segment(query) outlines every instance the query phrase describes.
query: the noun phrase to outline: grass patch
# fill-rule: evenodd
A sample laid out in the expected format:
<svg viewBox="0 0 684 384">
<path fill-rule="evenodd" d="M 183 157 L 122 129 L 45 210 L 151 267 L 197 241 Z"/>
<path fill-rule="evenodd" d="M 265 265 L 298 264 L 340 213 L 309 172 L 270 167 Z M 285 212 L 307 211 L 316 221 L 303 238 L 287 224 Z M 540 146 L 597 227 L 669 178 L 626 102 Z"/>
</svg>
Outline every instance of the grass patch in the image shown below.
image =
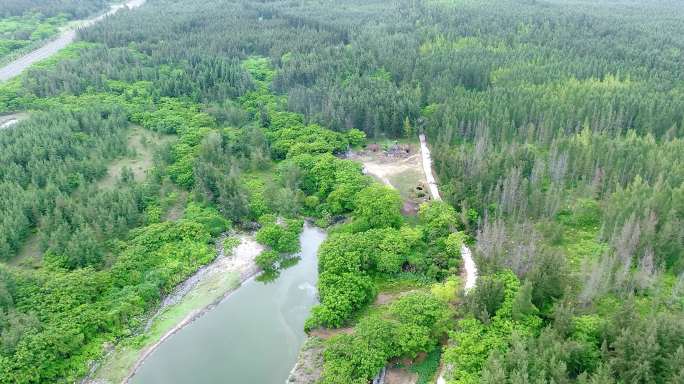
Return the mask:
<svg viewBox="0 0 684 384">
<path fill-rule="evenodd" d="M 599 241 L 598 229 L 573 228 L 564 227 L 563 235 L 563 239 L 559 246 L 565 252 L 569 264 L 574 268 L 579 267 L 582 261 L 596 259 L 608 250 L 609 246 L 605 243 Z"/>
<path fill-rule="evenodd" d="M 418 380 L 416 384 L 431 384 L 435 382 L 435 377 L 439 368 L 440 361 L 441 357 L 441 347 L 437 347 L 429 352 L 424 360 L 420 363 L 414 364 L 410 367 L 410 371 L 418 375 Z"/>
<path fill-rule="evenodd" d="M 382 276 L 377 276 L 374 282 L 379 292 L 386 293 L 399 293 L 427 287 L 433 282 L 425 277 L 414 273 L 404 272 L 392 277 Z"/>
</svg>

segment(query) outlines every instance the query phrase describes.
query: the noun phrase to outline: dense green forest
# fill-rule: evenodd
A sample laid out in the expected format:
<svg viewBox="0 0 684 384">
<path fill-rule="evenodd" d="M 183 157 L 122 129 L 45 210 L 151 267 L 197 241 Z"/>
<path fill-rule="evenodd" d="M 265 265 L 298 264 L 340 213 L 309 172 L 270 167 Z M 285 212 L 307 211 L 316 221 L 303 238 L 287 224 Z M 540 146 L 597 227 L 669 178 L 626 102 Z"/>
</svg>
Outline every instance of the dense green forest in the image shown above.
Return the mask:
<svg viewBox="0 0 684 384">
<path fill-rule="evenodd" d="M 0 134 L 0 383 L 72 382 L 87 373 L 88 362 L 102 355 L 102 344 L 135 335 L 165 294 L 215 255 L 214 239 L 230 227 L 259 228 L 256 239 L 269 248 L 256 261 L 273 278 L 288 264 L 305 217 L 328 229 L 329 237 L 319 251 L 319 298 L 305 329 L 354 328 L 325 342 L 323 384 L 367 383 L 388 363 L 426 352 L 440 360 L 447 383 L 679 383 L 684 381 L 684 3 L 676 0 L 500 0 L 348 0 L 210 0 L 199 2 L 149 0 L 142 8 L 120 13 L 79 33 L 82 41 L 0 87 L 0 113 L 31 110 L 31 118 Z M 427 133 L 444 202 L 427 202 L 415 217 L 402 215 L 400 194 L 363 175 L 361 165 L 341 156 L 349 149 L 388 138 L 414 140 L 417 132 Z M 130 153 L 126 140 L 134 126 L 166 139 L 154 149 L 154 160 L 141 181 L 126 169 L 111 189 L 101 183 L 113 161 Z M 94 11 L 103 2 L 9 1 L 0 5 L 1 22 L 33 28 L 27 14 L 45 17 L 79 17 Z M 472 244 L 480 275 L 476 287 L 465 296 L 458 279 L 462 243 Z M 380 309 L 370 306 L 380 290 L 403 285 L 413 290 Z M 177 204 L 188 205 L 180 220 L 168 219 Z M 21 262 L 30 243 L 37 253 L 31 263 Z M 434 378 L 437 365 L 419 380 Z M 191 195 L 187 202 L 177 198 L 182 191 Z M 0 26 L 0 38 L 12 35 Z"/>
</svg>

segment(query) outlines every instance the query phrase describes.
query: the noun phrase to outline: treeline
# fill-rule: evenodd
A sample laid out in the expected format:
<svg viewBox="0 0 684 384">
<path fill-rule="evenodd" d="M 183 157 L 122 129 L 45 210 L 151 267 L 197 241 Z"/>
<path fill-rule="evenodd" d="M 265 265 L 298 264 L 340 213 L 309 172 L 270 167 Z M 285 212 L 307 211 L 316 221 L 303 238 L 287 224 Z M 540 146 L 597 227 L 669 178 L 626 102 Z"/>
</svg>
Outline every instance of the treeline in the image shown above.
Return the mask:
<svg viewBox="0 0 684 384">
<path fill-rule="evenodd" d="M 69 15 L 69 19 L 80 19 L 105 9 L 109 2 L 105 0 L 4 0 L 2 6 L 0 6 L 0 17 L 20 16 L 29 13 L 37 13 L 47 17 L 56 16 L 62 14 Z"/>
<path fill-rule="evenodd" d="M 32 228 L 39 227 L 42 247 L 57 255 L 71 254 L 74 259 L 66 264 L 75 266 L 93 265 L 103 260 L 94 254 L 80 254 L 84 252 L 97 252 L 79 241 L 95 240 L 94 233 L 122 233 L 136 220 L 133 213 L 143 209 L 144 205 L 137 206 L 132 196 L 121 190 L 98 195 L 88 186 L 105 175 L 108 161 L 126 152 L 126 114 L 112 106 L 96 105 L 78 112 L 68 110 L 37 114 L 29 120 L 20 124 L 19 128 L 4 132 L 0 139 L 2 169 L 0 173 L 0 183 L 2 191 L 2 228 L 0 240 L 0 258 L 6 261 L 16 253 Z M 80 187 L 80 202 L 74 207 L 72 196 Z"/>
</svg>

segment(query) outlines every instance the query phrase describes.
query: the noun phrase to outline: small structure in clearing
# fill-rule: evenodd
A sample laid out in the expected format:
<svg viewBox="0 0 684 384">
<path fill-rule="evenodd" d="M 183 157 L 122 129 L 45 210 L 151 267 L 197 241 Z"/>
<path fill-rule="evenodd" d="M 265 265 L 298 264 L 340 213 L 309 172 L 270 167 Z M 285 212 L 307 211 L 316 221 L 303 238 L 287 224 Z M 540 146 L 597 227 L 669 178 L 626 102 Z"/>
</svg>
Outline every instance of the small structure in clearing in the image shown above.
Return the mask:
<svg viewBox="0 0 684 384">
<path fill-rule="evenodd" d="M 418 146 L 412 143 L 408 144 L 395 143 L 382 146 L 376 143 L 368 145 L 365 150 L 350 153 L 348 157 L 363 164 L 365 173 L 374 177 L 383 183 L 398 190 L 404 201 L 403 214 L 408 215 L 415 215 L 420 204 L 430 199 L 422 166 L 422 161 Z"/>
</svg>

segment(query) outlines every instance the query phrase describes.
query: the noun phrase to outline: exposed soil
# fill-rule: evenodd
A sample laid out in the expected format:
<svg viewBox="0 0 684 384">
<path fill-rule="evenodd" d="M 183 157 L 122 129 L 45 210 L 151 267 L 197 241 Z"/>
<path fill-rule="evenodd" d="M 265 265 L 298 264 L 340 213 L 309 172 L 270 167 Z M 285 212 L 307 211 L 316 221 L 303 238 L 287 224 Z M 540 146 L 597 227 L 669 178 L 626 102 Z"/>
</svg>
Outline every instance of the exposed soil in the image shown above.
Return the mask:
<svg viewBox="0 0 684 384">
<path fill-rule="evenodd" d="M 384 384 L 413 384 L 417 383 L 418 379 L 418 375 L 403 368 L 387 368 Z"/>
<path fill-rule="evenodd" d="M 377 306 L 390 304 L 392 302 L 412 292 L 417 291 L 414 289 L 403 290 L 405 291 L 395 292 L 382 292 L 377 295 L 376 299 L 373 304 Z"/>
<path fill-rule="evenodd" d="M 427 183 L 423 172 L 419 147 L 415 145 L 404 145 L 401 150 L 382 151 L 377 146 L 370 145 L 368 150 L 350 153 L 349 158 L 361 162 L 364 166 L 364 172 L 386 185 L 398 189 L 404 201 L 402 212 L 406 215 L 416 215 L 419 205 L 429 199 Z"/>
<path fill-rule="evenodd" d="M 31 269 L 39 269 L 42 265 L 42 254 L 38 233 L 32 232 L 25 240 L 15 257 L 8 261 L 8 264 L 11 265 L 22 268 Z"/>
<path fill-rule="evenodd" d="M 334 336 L 341 334 L 352 334 L 355 330 L 351 327 L 344 328 L 339 328 L 335 329 L 321 328 L 315 329 L 309 332 L 309 335 L 325 340 L 329 339 Z"/>
<path fill-rule="evenodd" d="M 180 191 L 178 197 L 176 201 L 170 208 L 166 214 L 165 219 L 167 221 L 176 221 L 180 219 L 184 214 L 188 196 L 188 193 L 185 191 Z"/>
<path fill-rule="evenodd" d="M 301 350 L 297 363 L 291 372 L 287 382 L 295 384 L 313 384 L 319 381 L 321 377 L 323 366 L 323 356 L 324 346 L 323 339 L 314 336 L 310 336 L 305 343 Z"/>
</svg>

